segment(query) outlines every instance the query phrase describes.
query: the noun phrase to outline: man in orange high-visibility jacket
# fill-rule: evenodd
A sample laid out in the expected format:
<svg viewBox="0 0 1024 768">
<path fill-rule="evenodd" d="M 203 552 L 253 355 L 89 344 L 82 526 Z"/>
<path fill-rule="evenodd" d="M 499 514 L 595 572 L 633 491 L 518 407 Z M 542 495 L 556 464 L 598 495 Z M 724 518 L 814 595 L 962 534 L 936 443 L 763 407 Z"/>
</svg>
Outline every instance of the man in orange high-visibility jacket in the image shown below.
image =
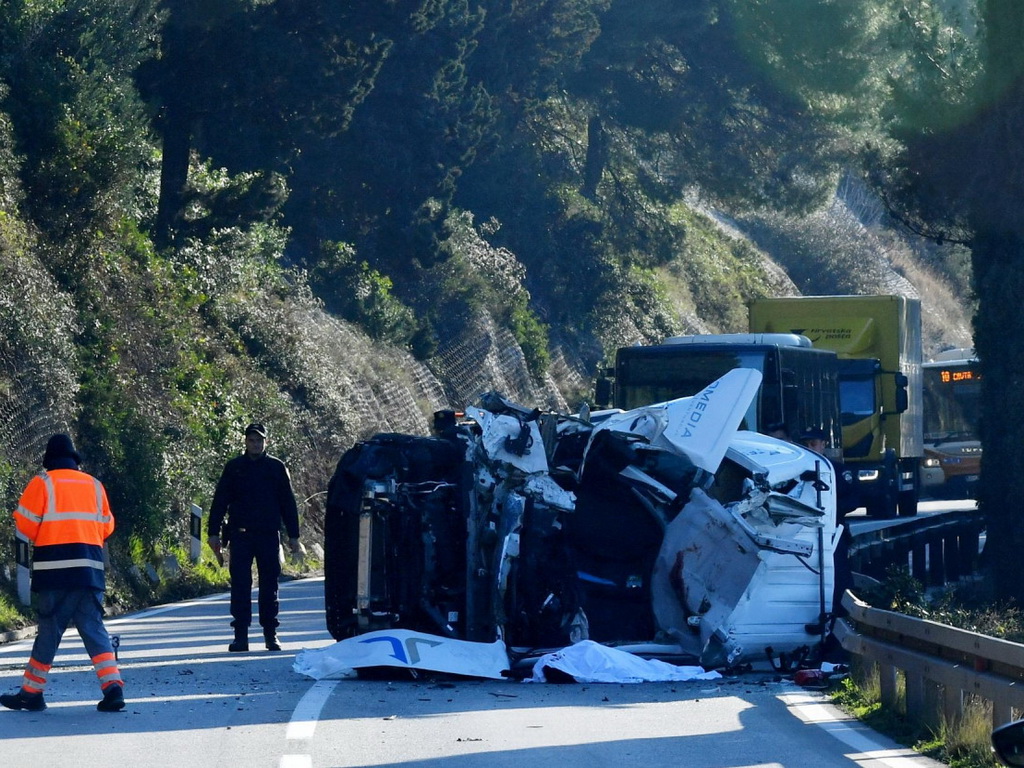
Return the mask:
<svg viewBox="0 0 1024 768">
<path fill-rule="evenodd" d="M 9 709 L 39 711 L 47 708 L 43 697 L 49 671 L 65 631 L 73 620 L 95 668 L 103 696 L 96 706 L 100 712 L 116 712 L 124 709 L 123 684 L 109 635 L 103 623 L 103 598 L 105 590 L 104 543 L 114 530 L 114 520 L 103 485 L 95 478 L 79 469 L 81 458 L 68 434 L 56 434 L 49 439 L 42 461 L 45 471 L 34 477 L 25 488 L 14 515 L 17 532 L 33 544 L 32 585 L 38 616 L 38 630 L 19 692 L 0 696 L 0 704 Z"/>
</svg>

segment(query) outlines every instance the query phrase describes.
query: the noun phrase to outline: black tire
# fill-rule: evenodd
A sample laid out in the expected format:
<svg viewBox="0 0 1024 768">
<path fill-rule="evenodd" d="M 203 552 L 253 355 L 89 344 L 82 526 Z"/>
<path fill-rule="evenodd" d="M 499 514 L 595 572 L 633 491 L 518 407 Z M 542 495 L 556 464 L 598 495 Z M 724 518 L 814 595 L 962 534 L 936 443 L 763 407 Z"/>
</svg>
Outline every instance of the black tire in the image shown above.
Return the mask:
<svg viewBox="0 0 1024 768">
<path fill-rule="evenodd" d="M 897 498 L 898 494 L 892 486 L 887 486 L 885 490 L 877 496 L 868 497 L 865 506 L 867 516 L 876 519 L 892 519 L 898 516 L 898 502 Z"/>
<path fill-rule="evenodd" d="M 918 512 L 918 494 L 916 490 L 917 489 L 898 493 L 898 517 L 915 517 Z"/>
<path fill-rule="evenodd" d="M 886 494 L 878 498 L 869 499 L 865 506 L 867 516 L 876 519 L 894 519 L 897 515 L 897 504 L 895 499 L 890 494 Z"/>
</svg>

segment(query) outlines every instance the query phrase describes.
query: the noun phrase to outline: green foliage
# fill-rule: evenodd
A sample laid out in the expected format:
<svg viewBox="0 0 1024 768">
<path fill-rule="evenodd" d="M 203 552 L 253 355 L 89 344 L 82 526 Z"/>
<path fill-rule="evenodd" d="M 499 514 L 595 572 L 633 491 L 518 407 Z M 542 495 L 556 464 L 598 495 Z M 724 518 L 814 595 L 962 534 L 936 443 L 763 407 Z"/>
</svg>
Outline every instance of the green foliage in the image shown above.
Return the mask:
<svg viewBox="0 0 1024 768">
<path fill-rule="evenodd" d="M 847 0 L 843 2 L 816 2 L 812 0 L 733 0 L 730 5 L 744 50 L 778 85 L 821 113 L 860 130 L 876 131 L 883 116 L 901 110 L 904 118 L 917 117 L 917 130 L 947 122 L 954 111 L 963 109 L 978 72 L 978 42 L 975 21 L 967 4 L 921 3 L 899 6 L 877 0 Z"/>
<path fill-rule="evenodd" d="M 434 278 L 442 281 L 440 286 L 446 295 L 456 297 L 464 305 L 466 315 L 476 311 L 487 312 L 497 321 L 512 331 L 524 352 L 528 367 L 535 377 L 543 377 L 550 362 L 548 347 L 548 330 L 529 307 L 530 295 L 526 288 L 526 268 L 510 250 L 491 245 L 486 238 L 501 226 L 493 219 L 478 227 L 474 226 L 472 213 L 453 209 L 444 220 L 445 237 L 439 245 L 446 261 L 434 269 Z M 438 316 L 436 323 L 457 333 L 458 326 Z M 450 306 L 456 316 L 463 315 L 463 311 Z"/>
<path fill-rule="evenodd" d="M 924 589 L 922 584 L 910 574 L 909 569 L 905 566 L 899 566 L 891 565 L 886 571 L 885 578 L 877 585 L 865 590 L 861 596 L 866 602 L 881 609 L 895 611 L 912 615 L 919 610 L 924 603 Z"/>
<path fill-rule="evenodd" d="M 63 236 L 82 230 L 114 209 L 130 210 L 134 205 L 149 158 L 142 107 L 137 99 L 130 79 L 152 32 L 148 10 L 152 3 L 112 0 L 96 3 L 85 0 L 69 0 L 59 3 L 6 2 L 0 14 L 0 36 L 9 55 L 0 58 L 0 77 L 11 86 L 6 102 L 24 158 L 23 178 L 30 214 L 44 230 Z"/>
<path fill-rule="evenodd" d="M 74 340 L 77 329 L 77 320 L 70 296 L 59 288 L 40 259 L 33 231 L 14 211 L 0 210 L 0 382 L 0 401 L 13 397 L 23 398 L 52 413 L 59 424 L 72 413 L 78 372 Z"/>
<path fill-rule="evenodd" d="M 165 530 L 167 511 L 170 505 L 170 495 L 163 469 L 164 442 L 148 420 L 125 394 L 114 377 L 100 364 L 87 367 L 83 377 L 80 399 L 82 406 L 82 425 L 80 429 L 80 449 L 90 466 L 101 466 L 110 476 L 103 480 L 122 536 L 154 546 Z"/>
<path fill-rule="evenodd" d="M 536 376 L 541 377 L 546 373 L 550 362 L 550 354 L 548 350 L 548 329 L 526 305 L 524 301 L 520 305 L 512 308 L 510 320 L 511 329 L 524 354 L 528 368 Z"/>
<path fill-rule="evenodd" d="M 272 172 L 248 172 L 230 175 L 223 169 L 214 170 L 205 166 L 199 173 L 193 174 L 189 187 L 182 198 L 183 208 L 179 235 L 184 238 L 208 239 L 214 231 L 234 227 L 243 227 L 275 221 L 287 197 L 287 189 L 283 176 Z"/>
<path fill-rule="evenodd" d="M 345 243 L 325 243 L 310 276 L 311 284 L 323 300 L 328 310 L 364 328 L 372 338 L 404 346 L 409 344 L 417 326 L 413 313 L 392 294 L 393 283 L 389 278 L 374 269 L 365 261 L 359 261 L 353 248 Z"/>
<path fill-rule="evenodd" d="M 0 632 L 5 632 L 24 627 L 29 623 L 30 617 L 30 611 L 24 609 L 15 602 L 16 598 L 5 590 L 0 590 Z"/>
</svg>

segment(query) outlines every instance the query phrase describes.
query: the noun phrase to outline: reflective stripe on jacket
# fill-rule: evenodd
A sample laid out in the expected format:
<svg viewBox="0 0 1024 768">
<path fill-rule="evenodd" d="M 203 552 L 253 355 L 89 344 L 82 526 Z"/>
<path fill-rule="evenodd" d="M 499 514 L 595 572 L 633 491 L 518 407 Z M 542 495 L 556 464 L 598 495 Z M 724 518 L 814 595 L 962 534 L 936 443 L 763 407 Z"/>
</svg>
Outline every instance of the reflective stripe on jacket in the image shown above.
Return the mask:
<svg viewBox="0 0 1024 768">
<path fill-rule="evenodd" d="M 114 521 L 105 490 L 99 481 L 86 473 L 72 469 L 55 469 L 35 476 L 25 488 L 14 514 L 16 529 L 33 543 L 32 591 L 74 589 L 105 588 L 103 545 L 114 529 Z"/>
</svg>

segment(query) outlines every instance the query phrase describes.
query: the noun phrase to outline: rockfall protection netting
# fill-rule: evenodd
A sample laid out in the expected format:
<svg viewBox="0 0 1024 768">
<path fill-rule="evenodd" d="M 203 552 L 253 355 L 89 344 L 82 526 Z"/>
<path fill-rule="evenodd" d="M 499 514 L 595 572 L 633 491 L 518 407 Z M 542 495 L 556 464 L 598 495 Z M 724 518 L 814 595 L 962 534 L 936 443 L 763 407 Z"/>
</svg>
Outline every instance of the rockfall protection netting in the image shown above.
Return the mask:
<svg viewBox="0 0 1024 768">
<path fill-rule="evenodd" d="M 305 315 L 305 343 L 310 344 L 314 354 L 304 356 L 310 369 L 302 372 L 303 378 L 312 382 L 313 402 L 336 416 L 339 442 L 344 446 L 378 432 L 398 432 L 423 435 L 430 433 L 432 412 L 446 408 L 461 410 L 486 392 L 495 390 L 516 403 L 564 412 L 570 409 L 564 391 L 587 391 L 592 385 L 581 362 L 568 356 L 560 347 L 553 350 L 549 370 L 540 382 L 530 376 L 522 349 L 511 332 L 496 325 L 490 317 L 482 313 L 458 336 L 442 340 L 437 355 L 423 364 L 397 348 L 375 343 L 349 324 L 315 311 Z"/>
<path fill-rule="evenodd" d="M 3 352 L 0 356 L 0 505 L 0 575 L 10 581 L 13 577 L 14 558 L 13 551 L 14 529 L 11 514 L 21 492 L 23 483 L 27 478 L 26 461 L 37 468 L 49 437 L 56 432 L 68 432 L 66 419 L 48 399 L 43 392 L 32 384 L 33 378 L 25 365 L 14 354 Z"/>
<path fill-rule="evenodd" d="M 4 484 L 4 491 L 11 481 L 12 468 L 22 465 L 27 455 L 36 465 L 41 458 L 48 439 L 54 432 L 68 432 L 67 419 L 57 406 L 49 402 L 44 392 L 34 384 L 34 377 L 31 372 L 14 354 L 0 353 L 0 463 L 0 476 Z"/>
<path fill-rule="evenodd" d="M 489 316 L 481 315 L 458 337 L 445 340 L 440 347 L 438 355 L 430 361 L 429 366 L 441 382 L 450 406 L 459 409 L 473 403 L 480 394 L 493 390 L 499 391 L 508 399 L 524 405 L 562 411 L 567 409 L 566 400 L 554 377 L 577 388 L 583 384 L 583 374 L 567 362 L 560 350 L 556 351 L 551 368 L 541 382 L 535 382 L 530 376 L 522 349 L 511 332 L 497 326 Z"/>
</svg>

